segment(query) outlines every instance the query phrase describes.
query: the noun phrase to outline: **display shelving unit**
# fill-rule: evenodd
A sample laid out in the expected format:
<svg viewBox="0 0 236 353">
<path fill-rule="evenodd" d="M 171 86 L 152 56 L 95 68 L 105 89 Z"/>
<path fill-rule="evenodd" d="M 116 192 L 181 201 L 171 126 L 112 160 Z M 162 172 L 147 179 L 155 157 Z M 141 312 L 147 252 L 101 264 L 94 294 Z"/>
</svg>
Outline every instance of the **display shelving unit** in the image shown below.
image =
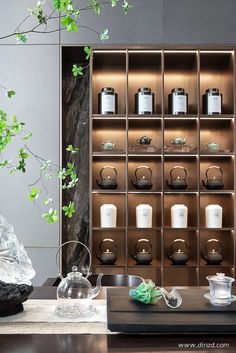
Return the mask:
<svg viewBox="0 0 236 353">
<path fill-rule="evenodd" d="M 153 279 L 157 285 L 207 285 L 206 275 L 222 272 L 231 276 L 235 276 L 235 100 L 235 65 L 234 48 L 205 50 L 197 48 L 187 50 L 143 49 L 94 49 L 91 59 L 91 102 L 90 143 L 91 154 L 90 165 L 90 244 L 93 256 L 93 272 L 111 274 L 134 274 Z M 150 87 L 155 95 L 155 109 L 152 115 L 134 115 L 134 95 L 140 87 Z M 183 87 L 189 95 L 188 114 L 175 116 L 168 114 L 168 95 L 174 87 Z M 98 93 L 105 86 L 113 87 L 118 94 L 118 115 L 98 115 Z M 217 87 L 223 95 L 223 103 L 222 114 L 209 116 L 202 114 L 202 96 L 209 87 Z M 215 266 L 206 264 L 202 257 L 202 253 L 206 241 L 211 238 L 217 238 L 222 244 L 224 260 L 221 265 Z M 189 250 L 189 260 L 186 265 L 172 265 L 167 256 L 172 241 L 178 237 L 186 240 Z M 205 178 L 205 170 L 211 165 L 219 165 L 224 173 L 224 190 L 210 191 L 204 188 L 201 180 Z M 188 188 L 184 191 L 173 191 L 167 187 L 166 180 L 169 176 L 170 170 L 174 165 L 183 165 L 188 173 Z M 148 191 L 134 189 L 130 181 L 134 176 L 134 171 L 140 165 L 148 165 L 153 171 L 153 188 Z M 137 265 L 132 258 L 135 244 L 139 238 L 148 238 L 152 244 L 153 262 L 149 265 Z M 100 242 L 105 238 L 111 238 L 115 241 L 117 249 L 117 261 L 115 265 L 102 265 L 96 257 Z M 114 190 L 101 190 L 96 183 L 101 168 L 106 165 L 113 165 L 118 171 L 118 188 Z M 219 203 L 223 208 L 223 229 L 206 229 L 205 224 L 205 205 Z M 188 208 L 188 229 L 172 229 L 170 221 L 170 207 L 177 203 L 184 203 Z M 136 228 L 135 217 L 135 207 L 141 203 L 150 204 L 153 209 L 153 228 L 143 229 Z M 100 206 L 105 203 L 114 203 L 117 207 L 117 228 L 100 228 Z M 164 148 L 171 138 L 184 136 L 195 149 L 193 153 L 168 153 Z M 152 137 L 152 144 L 160 146 L 158 153 L 130 153 L 129 146 L 134 145 L 137 138 L 144 135 Z M 217 141 L 225 152 L 216 153 L 206 152 L 204 146 L 211 141 Z M 101 143 L 110 140 L 116 143 L 116 151 L 104 152 L 100 150 Z"/>
</svg>

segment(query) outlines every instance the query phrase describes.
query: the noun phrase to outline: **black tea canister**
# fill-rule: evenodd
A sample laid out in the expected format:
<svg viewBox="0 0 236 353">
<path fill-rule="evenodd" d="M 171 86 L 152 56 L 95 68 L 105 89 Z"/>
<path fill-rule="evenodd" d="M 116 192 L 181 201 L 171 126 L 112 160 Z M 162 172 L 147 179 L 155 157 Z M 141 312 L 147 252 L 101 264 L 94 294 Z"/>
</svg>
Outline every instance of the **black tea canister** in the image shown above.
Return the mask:
<svg viewBox="0 0 236 353">
<path fill-rule="evenodd" d="M 114 88 L 110 87 L 104 87 L 98 95 L 98 110 L 99 114 L 117 114 L 118 110 L 118 99 L 117 92 L 116 94 Z"/>
<path fill-rule="evenodd" d="M 222 95 L 217 88 L 210 88 L 208 89 L 207 89 L 205 94 L 202 97 L 203 114 L 211 115 L 216 114 L 221 114 L 222 108 Z"/>
<path fill-rule="evenodd" d="M 168 110 L 169 114 L 177 115 L 180 114 L 187 114 L 188 106 L 188 95 L 183 88 L 174 88 L 168 96 Z"/>
<path fill-rule="evenodd" d="M 152 93 L 150 88 L 146 87 L 141 87 L 135 95 L 135 114 L 153 114 L 154 112 L 154 93 Z"/>
</svg>

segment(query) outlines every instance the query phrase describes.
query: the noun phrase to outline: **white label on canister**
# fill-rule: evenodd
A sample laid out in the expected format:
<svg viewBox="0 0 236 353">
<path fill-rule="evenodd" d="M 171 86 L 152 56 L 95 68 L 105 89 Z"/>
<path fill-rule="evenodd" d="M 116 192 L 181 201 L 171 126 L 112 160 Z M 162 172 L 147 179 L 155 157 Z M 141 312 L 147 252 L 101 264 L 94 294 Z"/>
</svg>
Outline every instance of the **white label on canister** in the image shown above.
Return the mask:
<svg viewBox="0 0 236 353">
<path fill-rule="evenodd" d="M 208 114 L 218 113 L 221 114 L 221 96 L 208 96 Z"/>
<path fill-rule="evenodd" d="M 186 113 L 187 113 L 187 105 L 186 96 L 184 95 L 174 95 L 173 98 L 173 114 L 175 114 L 179 112 Z"/>
<path fill-rule="evenodd" d="M 139 100 L 138 109 L 138 113 L 141 114 L 144 112 L 147 112 L 152 113 L 152 95 L 149 95 L 139 94 Z"/>
<path fill-rule="evenodd" d="M 101 111 L 101 114 L 104 114 L 108 112 L 112 112 L 115 113 L 115 96 L 113 95 L 102 93 Z"/>
</svg>

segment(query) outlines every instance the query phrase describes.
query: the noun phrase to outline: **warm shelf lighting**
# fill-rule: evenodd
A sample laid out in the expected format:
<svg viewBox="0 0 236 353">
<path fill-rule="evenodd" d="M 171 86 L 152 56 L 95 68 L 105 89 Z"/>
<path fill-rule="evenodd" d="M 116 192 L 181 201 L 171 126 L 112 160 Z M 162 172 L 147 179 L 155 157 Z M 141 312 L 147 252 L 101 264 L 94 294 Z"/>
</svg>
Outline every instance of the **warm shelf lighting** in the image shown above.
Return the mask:
<svg viewBox="0 0 236 353">
<path fill-rule="evenodd" d="M 164 53 L 195 53 L 196 55 L 197 51 L 193 50 L 165 50 Z"/>
<path fill-rule="evenodd" d="M 163 51 L 159 50 L 128 50 L 128 53 L 160 53 Z"/>
<path fill-rule="evenodd" d="M 117 53 L 126 53 L 126 50 L 112 50 L 108 49 L 110 50 L 93 50 L 93 53 L 99 53 L 97 54 L 101 53 L 105 53 L 107 54 L 114 53 L 112 54 Z"/>
<path fill-rule="evenodd" d="M 225 51 L 217 50 L 200 50 L 200 53 L 204 53 L 202 54 L 206 53 L 215 54 L 215 53 L 222 54 L 228 54 L 226 53 L 231 54 L 235 53 L 234 52 L 233 50 L 223 50 Z"/>
</svg>

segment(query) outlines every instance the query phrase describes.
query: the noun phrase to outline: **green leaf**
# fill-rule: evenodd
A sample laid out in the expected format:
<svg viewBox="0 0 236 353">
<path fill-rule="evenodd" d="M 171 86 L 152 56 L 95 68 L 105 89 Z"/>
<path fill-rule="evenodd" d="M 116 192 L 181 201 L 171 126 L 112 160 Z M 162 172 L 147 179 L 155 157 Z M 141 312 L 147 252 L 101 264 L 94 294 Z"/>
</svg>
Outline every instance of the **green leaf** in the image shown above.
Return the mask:
<svg viewBox="0 0 236 353">
<path fill-rule="evenodd" d="M 65 216 L 69 217 L 70 219 L 73 216 L 76 210 L 75 207 L 74 202 L 70 202 L 68 206 L 63 206 L 62 209 L 64 212 Z"/>
<path fill-rule="evenodd" d="M 32 136 L 32 132 L 30 132 L 26 134 L 22 139 L 23 140 L 27 140 Z"/>
<path fill-rule="evenodd" d="M 64 180 L 66 177 L 66 169 L 65 168 L 61 168 L 57 173 L 57 177 L 62 180 Z"/>
<path fill-rule="evenodd" d="M 78 32 L 78 27 L 76 23 L 77 22 L 73 22 L 67 26 L 67 31 L 70 32 Z"/>
<path fill-rule="evenodd" d="M 41 166 L 41 170 L 47 170 L 51 165 L 51 159 L 48 160 L 44 161 L 43 161 Z"/>
<path fill-rule="evenodd" d="M 46 198 L 41 202 L 45 205 L 46 205 L 54 201 L 53 200 L 53 199 L 48 197 Z"/>
<path fill-rule="evenodd" d="M 61 25 L 64 27 L 66 27 L 67 31 L 72 32 L 78 32 L 78 27 L 74 18 L 69 15 L 66 16 L 61 18 Z"/>
<path fill-rule="evenodd" d="M 89 8 L 95 10 L 93 11 L 97 14 L 100 14 L 101 10 L 101 4 L 95 0 L 89 0 Z"/>
<path fill-rule="evenodd" d="M 14 90 L 8 89 L 6 92 L 7 97 L 10 98 L 14 96 L 15 94 L 16 96 L 16 92 Z"/>
<path fill-rule="evenodd" d="M 2 168 L 6 167 L 9 163 L 9 161 L 8 160 L 4 160 L 0 162 L 0 168 Z"/>
<path fill-rule="evenodd" d="M 92 50 L 91 48 L 86 46 L 85 48 L 84 46 L 84 51 L 86 54 L 86 58 L 84 59 L 88 60 L 90 58 Z"/>
<path fill-rule="evenodd" d="M 111 0 L 111 4 L 113 8 L 114 7 L 118 5 L 116 4 L 120 1 L 118 0 Z"/>
<path fill-rule="evenodd" d="M 109 39 L 108 30 L 109 29 L 105 29 L 100 35 L 100 40 L 103 41 L 108 40 Z"/>
<path fill-rule="evenodd" d="M 19 44 L 23 44 L 27 42 L 28 40 L 27 36 L 23 34 L 16 34 L 17 43 Z"/>
<path fill-rule="evenodd" d="M 29 155 L 24 148 L 20 148 L 19 153 L 19 157 L 23 159 L 25 159 L 29 157 Z"/>
<path fill-rule="evenodd" d="M 28 199 L 32 202 L 34 201 L 39 197 L 40 191 L 38 188 L 35 187 L 34 186 L 28 194 Z"/>
<path fill-rule="evenodd" d="M 69 16 L 62 17 L 61 20 L 61 25 L 65 27 L 66 27 L 75 21 L 74 20 L 71 16 L 67 15 Z"/>
<path fill-rule="evenodd" d="M 43 214 L 42 217 L 43 218 L 50 224 L 55 223 L 59 220 L 58 213 L 58 211 L 51 208 L 50 208 L 48 212 Z"/>
<path fill-rule="evenodd" d="M 68 145 L 68 148 L 67 146 L 66 151 L 71 152 L 71 154 L 73 154 L 77 153 L 80 149 L 76 147 L 73 147 L 73 145 Z"/>
<path fill-rule="evenodd" d="M 125 14 L 125 15 L 129 12 L 127 11 L 133 7 L 130 3 L 129 5 L 129 2 L 126 0 L 124 0 L 124 2 L 122 6 Z"/>
<path fill-rule="evenodd" d="M 83 74 L 83 67 L 81 66 L 77 66 L 75 63 L 72 67 L 72 70 L 73 76 L 77 77 L 78 75 L 82 76 Z"/>
</svg>

